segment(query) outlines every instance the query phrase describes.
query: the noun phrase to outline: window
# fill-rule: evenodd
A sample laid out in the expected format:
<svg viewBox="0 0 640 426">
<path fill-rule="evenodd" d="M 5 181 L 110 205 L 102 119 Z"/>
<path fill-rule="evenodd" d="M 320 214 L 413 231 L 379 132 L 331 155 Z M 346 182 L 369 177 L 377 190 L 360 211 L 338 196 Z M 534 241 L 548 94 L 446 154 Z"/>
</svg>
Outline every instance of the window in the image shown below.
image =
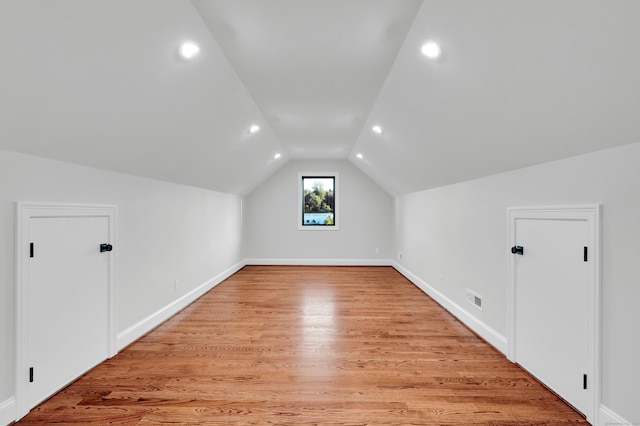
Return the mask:
<svg viewBox="0 0 640 426">
<path fill-rule="evenodd" d="M 338 173 L 299 173 L 298 200 L 298 228 L 302 230 L 338 230 L 338 225 L 337 207 L 338 203 Z"/>
</svg>

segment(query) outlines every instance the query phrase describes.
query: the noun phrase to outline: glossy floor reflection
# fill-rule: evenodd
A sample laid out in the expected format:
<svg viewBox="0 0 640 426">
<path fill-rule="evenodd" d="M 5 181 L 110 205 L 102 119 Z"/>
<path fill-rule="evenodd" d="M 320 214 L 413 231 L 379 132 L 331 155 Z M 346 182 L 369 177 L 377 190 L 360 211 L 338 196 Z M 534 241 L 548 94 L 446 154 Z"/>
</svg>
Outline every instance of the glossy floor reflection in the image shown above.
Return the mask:
<svg viewBox="0 0 640 426">
<path fill-rule="evenodd" d="M 293 425 L 310 424 L 517 425 L 549 425 L 585 423 L 584 419 L 530 376 L 468 330 L 391 267 L 315 267 L 247 266 L 176 316 L 35 409 L 20 423 L 27 424 L 73 423 L 82 424 L 270 424 Z"/>
</svg>

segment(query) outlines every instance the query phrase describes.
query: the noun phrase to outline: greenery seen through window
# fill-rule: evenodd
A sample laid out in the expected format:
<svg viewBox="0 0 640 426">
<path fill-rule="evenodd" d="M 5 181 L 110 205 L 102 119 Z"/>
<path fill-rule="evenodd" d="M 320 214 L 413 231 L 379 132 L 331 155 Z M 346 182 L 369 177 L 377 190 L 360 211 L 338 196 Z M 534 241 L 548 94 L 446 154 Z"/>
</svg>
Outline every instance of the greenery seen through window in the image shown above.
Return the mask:
<svg viewBox="0 0 640 426">
<path fill-rule="evenodd" d="M 302 176 L 303 202 L 302 226 L 335 226 L 335 177 L 324 177 Z"/>
</svg>

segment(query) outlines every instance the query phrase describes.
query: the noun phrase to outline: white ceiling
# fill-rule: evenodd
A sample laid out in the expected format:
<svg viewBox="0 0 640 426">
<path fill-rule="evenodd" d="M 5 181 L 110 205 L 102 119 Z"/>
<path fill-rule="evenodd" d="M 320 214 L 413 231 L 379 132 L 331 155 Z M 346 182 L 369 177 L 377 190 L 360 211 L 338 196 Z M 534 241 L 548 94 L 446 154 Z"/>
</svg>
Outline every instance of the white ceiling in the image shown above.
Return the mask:
<svg viewBox="0 0 640 426">
<path fill-rule="evenodd" d="M 193 0 L 214 37 L 281 142 L 287 147 L 288 154 L 294 158 L 347 158 L 401 46 L 420 5 L 420 0 L 324 0 L 320 1 L 298 0 L 247 1 L 227 0 L 219 1 Z"/>
<path fill-rule="evenodd" d="M 640 142 L 640 24 L 640 2 L 633 0 L 423 0 L 59 0 L 1 0 L 0 5 L 0 148 L 226 192 L 246 194 L 288 161 L 299 158 L 348 159 L 389 192 L 398 195 L 629 143 Z M 183 40 L 194 40 L 201 45 L 201 54 L 192 61 L 181 60 L 176 51 Z M 431 62 L 419 52 L 426 39 L 438 40 L 444 51 L 443 58 Z M 247 133 L 254 122 L 262 127 L 258 134 Z M 383 135 L 371 133 L 373 123 L 383 127 Z"/>
</svg>

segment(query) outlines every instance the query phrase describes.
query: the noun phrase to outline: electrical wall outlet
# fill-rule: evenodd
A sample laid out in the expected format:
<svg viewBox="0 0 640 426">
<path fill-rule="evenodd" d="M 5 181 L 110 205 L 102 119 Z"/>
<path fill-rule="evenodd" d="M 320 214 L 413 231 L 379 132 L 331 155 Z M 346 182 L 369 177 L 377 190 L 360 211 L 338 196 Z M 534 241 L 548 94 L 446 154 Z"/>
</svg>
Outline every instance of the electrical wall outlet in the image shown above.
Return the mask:
<svg viewBox="0 0 640 426">
<path fill-rule="evenodd" d="M 403 260 L 403 254 L 402 252 L 398 252 L 398 258 L 399 260 Z"/>
</svg>

